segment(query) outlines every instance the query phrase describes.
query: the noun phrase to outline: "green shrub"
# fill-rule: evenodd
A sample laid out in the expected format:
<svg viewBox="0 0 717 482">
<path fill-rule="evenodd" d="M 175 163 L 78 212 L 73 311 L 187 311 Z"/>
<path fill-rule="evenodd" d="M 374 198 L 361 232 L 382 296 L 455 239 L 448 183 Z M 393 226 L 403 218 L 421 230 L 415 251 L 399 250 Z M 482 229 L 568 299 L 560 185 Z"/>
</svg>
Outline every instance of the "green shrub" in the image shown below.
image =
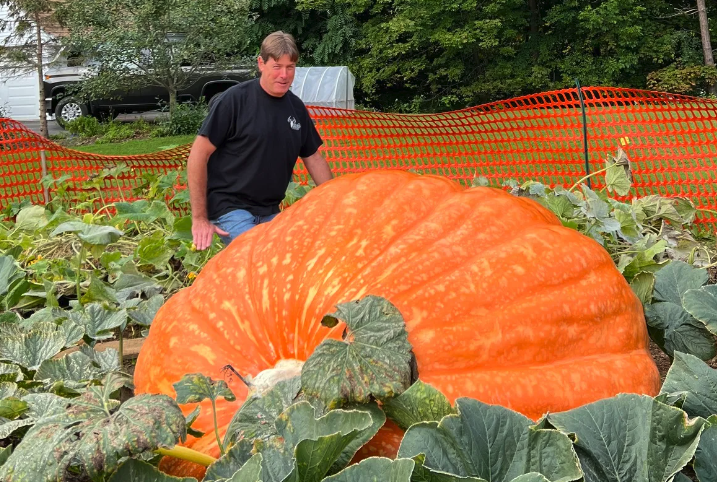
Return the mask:
<svg viewBox="0 0 717 482">
<path fill-rule="evenodd" d="M 107 124 L 107 129 L 104 135 L 95 141 L 99 144 L 115 143 L 142 136 L 152 131 L 152 127 L 148 122 L 143 119 L 140 119 L 131 123 L 124 123 L 113 121 Z"/>
<path fill-rule="evenodd" d="M 197 133 L 208 113 L 208 106 L 204 101 L 197 103 L 189 103 L 177 105 L 174 114 L 160 121 L 159 127 L 153 134 L 154 137 L 158 137 L 182 135 L 192 135 Z"/>
<path fill-rule="evenodd" d="M 108 128 L 106 124 L 101 124 L 97 118 L 90 116 L 83 116 L 67 123 L 65 129 L 72 134 L 84 137 L 89 137 L 100 136 L 106 133 Z"/>
</svg>

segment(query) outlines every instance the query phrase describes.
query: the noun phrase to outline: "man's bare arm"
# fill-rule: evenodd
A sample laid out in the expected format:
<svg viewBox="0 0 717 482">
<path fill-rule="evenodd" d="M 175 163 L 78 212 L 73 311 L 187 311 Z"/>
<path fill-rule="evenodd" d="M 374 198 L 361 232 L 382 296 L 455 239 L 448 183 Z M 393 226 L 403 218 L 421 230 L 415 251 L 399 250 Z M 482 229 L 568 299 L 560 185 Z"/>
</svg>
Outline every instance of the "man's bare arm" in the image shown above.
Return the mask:
<svg viewBox="0 0 717 482">
<path fill-rule="evenodd" d="M 317 186 L 333 178 L 333 175 L 327 162 L 317 149 L 317 152 L 310 156 L 302 159 L 309 173 Z"/>
<path fill-rule="evenodd" d="M 192 218 L 192 231 L 194 244 L 199 251 L 210 247 L 215 231 L 221 235 L 229 234 L 218 228 L 209 222 L 207 211 L 207 166 L 209 158 L 216 148 L 206 136 L 197 136 L 190 151 L 187 164 L 187 175 Z"/>
</svg>

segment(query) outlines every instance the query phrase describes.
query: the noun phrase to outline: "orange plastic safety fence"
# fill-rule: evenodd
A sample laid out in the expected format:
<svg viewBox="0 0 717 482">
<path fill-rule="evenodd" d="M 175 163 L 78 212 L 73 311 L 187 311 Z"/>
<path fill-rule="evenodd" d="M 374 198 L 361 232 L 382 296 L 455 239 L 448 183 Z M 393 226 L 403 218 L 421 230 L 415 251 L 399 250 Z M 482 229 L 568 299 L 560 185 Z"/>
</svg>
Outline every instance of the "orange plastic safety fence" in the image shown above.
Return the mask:
<svg viewBox="0 0 717 482">
<path fill-rule="evenodd" d="M 584 152 L 583 117 L 578 89 L 566 89 L 517 98 L 441 114 L 405 115 L 313 107 L 309 110 L 325 143 L 321 150 L 336 175 L 373 169 L 407 169 L 446 176 L 467 185 L 478 174 L 499 183 L 503 180 L 536 180 L 552 187 L 572 185 L 586 174 Z M 603 168 L 605 157 L 623 147 L 633 164 L 633 197 L 654 194 L 689 197 L 700 208 L 717 209 L 717 102 L 672 94 L 630 89 L 589 87 L 581 89 L 584 98 L 589 168 L 591 173 Z M 28 131 L 19 123 L 4 119 L 0 123 L 0 168 L 3 174 L 0 180 L 0 204 L 29 197 L 34 202 L 43 202 L 40 152 L 44 150 L 48 172 L 56 178 L 66 173 L 73 190 L 81 190 L 80 183 L 99 171 L 120 161 L 135 169 L 120 180 L 119 187 L 107 181 L 105 202 L 123 198 L 132 199 L 131 191 L 143 171 L 161 172 L 184 168 L 189 146 L 149 155 L 112 157 L 82 153 L 61 147 Z M 717 225 L 717 218 L 711 214 L 700 214 L 698 222 L 713 230 Z M 300 160 L 295 168 L 295 180 L 305 183 L 310 177 Z M 595 188 L 603 187 L 600 176 L 592 180 Z"/>
</svg>

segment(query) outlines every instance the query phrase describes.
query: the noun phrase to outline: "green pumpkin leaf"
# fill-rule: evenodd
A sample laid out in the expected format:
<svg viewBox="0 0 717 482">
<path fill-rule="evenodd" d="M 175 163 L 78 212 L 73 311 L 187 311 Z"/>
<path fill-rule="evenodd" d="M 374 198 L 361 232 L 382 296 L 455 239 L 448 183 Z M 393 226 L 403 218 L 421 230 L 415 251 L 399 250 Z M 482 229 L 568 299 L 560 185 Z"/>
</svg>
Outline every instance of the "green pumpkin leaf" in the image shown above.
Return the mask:
<svg viewBox="0 0 717 482">
<path fill-rule="evenodd" d="M 35 421 L 48 417 L 57 415 L 63 412 L 70 401 L 71 400 L 51 393 L 33 393 L 25 395 L 22 399 L 28 404 L 28 410 L 26 416 Z"/>
<path fill-rule="evenodd" d="M 109 302 L 114 303 L 118 302 L 115 291 L 114 289 L 104 283 L 93 274 L 90 278 L 90 282 L 87 290 L 81 299 L 82 303 L 86 305 L 95 302 Z"/>
<path fill-rule="evenodd" d="M 6 447 L 0 447 L 0 466 L 1 466 L 5 463 L 12 452 L 12 445 L 10 445 Z"/>
<path fill-rule="evenodd" d="M 23 375 L 21 369 L 17 365 L 5 363 L 0 363 L 0 382 L 15 382 L 23 379 Z"/>
<path fill-rule="evenodd" d="M 442 393 L 431 386 L 418 380 L 410 388 L 400 395 L 385 402 L 383 406 L 386 416 L 392 420 L 404 430 L 417 423 L 429 421 L 440 421 L 443 417 L 456 413 L 448 400 Z"/>
<path fill-rule="evenodd" d="M 649 326 L 660 331 L 663 340 L 659 343 L 669 356 L 673 356 L 676 351 L 692 354 L 704 360 L 708 360 L 714 357 L 717 352 L 712 336 L 703 324 L 696 320 L 679 305 L 671 302 L 657 302 L 645 306 L 645 316 Z"/>
<path fill-rule="evenodd" d="M 105 226 L 89 224 L 77 221 L 64 222 L 49 234 L 53 237 L 68 232 L 76 234 L 80 240 L 90 245 L 100 245 L 105 246 L 117 241 L 124 233 L 111 226 Z"/>
<path fill-rule="evenodd" d="M 533 427 L 533 422 L 526 417 L 503 407 L 488 405 L 473 399 L 460 398 L 455 402 L 459 414 L 446 416 L 439 422 L 421 422 L 410 427 L 406 433 L 399 449 L 398 457 L 412 458 L 420 454 L 426 454 L 424 467 L 431 472 L 437 471 L 462 476 L 477 477 L 496 482 L 508 482 L 520 475 L 537 472 L 556 482 L 578 481 L 582 475 L 571 441 L 567 436 L 557 431 Z"/>
<path fill-rule="evenodd" d="M 717 334 L 717 285 L 702 286 L 698 289 L 687 290 L 684 294 L 683 299 L 683 306 L 686 311 L 691 314 L 694 318 L 703 323 L 712 334 Z"/>
<path fill-rule="evenodd" d="M 625 196 L 630 193 L 631 183 L 625 167 L 616 163 L 608 166 L 605 177 L 606 186 L 609 192 L 613 192 L 620 196 Z"/>
<path fill-rule="evenodd" d="M 28 333 L 17 332 L 13 333 L 4 333 L 0 340 L 0 359 L 8 360 L 30 370 L 36 370 L 42 362 L 51 358 L 62 350 L 65 345 L 65 337 L 63 332 L 58 330 L 53 323 L 43 323 L 35 325 Z"/>
<path fill-rule="evenodd" d="M 11 285 L 25 276 L 25 272 L 21 271 L 16 263 L 15 259 L 9 256 L 0 256 L 0 296 L 5 295 L 9 290 Z"/>
<path fill-rule="evenodd" d="M 261 454 L 255 454 L 226 482 L 262 482 L 262 462 L 263 458 Z"/>
<path fill-rule="evenodd" d="M 686 396 L 681 408 L 691 416 L 699 416 L 705 418 L 717 413 L 717 371 L 696 357 L 692 355 L 679 352 L 675 352 L 673 362 L 668 372 L 660 393 L 665 394 L 684 392 Z"/>
<path fill-rule="evenodd" d="M 409 459 L 403 459 L 393 460 L 386 458 L 372 457 L 364 460 L 343 470 L 339 473 L 322 480 L 325 482 L 411 482 L 413 470 L 415 464 L 413 460 Z"/>
<path fill-rule="evenodd" d="M 321 480 L 337 462 L 348 446 L 365 431 L 373 426 L 373 420 L 369 413 L 362 411 L 332 410 L 319 419 L 315 418 L 314 408 L 307 402 L 300 402 L 290 407 L 275 421 L 278 433 L 289 447 L 295 447 L 294 452 L 296 463 L 294 471 L 296 481 Z"/>
<path fill-rule="evenodd" d="M 215 381 L 208 377 L 200 373 L 186 374 L 177 382 L 172 384 L 177 394 L 176 400 L 178 404 L 198 403 L 206 399 L 214 401 L 221 397 L 225 398 L 228 401 L 234 401 L 236 398 L 232 392 L 228 387 L 225 381 L 221 380 Z"/>
<path fill-rule="evenodd" d="M 33 232 L 41 229 L 47 225 L 48 221 L 44 206 L 35 205 L 24 208 L 17 214 L 15 224 L 15 229 Z"/>
<path fill-rule="evenodd" d="M 173 226 L 173 232 L 169 239 L 192 241 L 193 237 L 191 230 L 192 224 L 191 216 L 185 216 L 175 219 Z"/>
<path fill-rule="evenodd" d="M 537 473 L 528 473 L 530 474 L 525 474 L 515 478 L 510 482 L 552 482 L 549 480 L 541 474 Z"/>
<path fill-rule="evenodd" d="M 652 273 L 643 271 L 634 276 L 634 277 L 630 282 L 630 286 L 635 294 L 643 304 L 650 303 L 652 300 L 655 282 L 655 275 Z"/>
<path fill-rule="evenodd" d="M 78 325 L 83 327 L 85 334 L 92 339 L 97 340 L 103 340 L 113 337 L 113 330 L 127 321 L 127 314 L 126 310 L 112 310 L 104 308 L 101 303 L 93 303 L 85 306 L 83 310 L 69 312 L 69 316 L 72 321 Z"/>
<path fill-rule="evenodd" d="M 137 249 L 137 254 L 140 261 L 144 264 L 150 264 L 158 269 L 162 269 L 172 257 L 175 252 L 167 247 L 163 232 L 159 231 L 155 231 L 152 235 L 143 237 L 139 243 Z"/>
<path fill-rule="evenodd" d="M 137 308 L 128 310 L 128 314 L 131 319 L 140 325 L 145 326 L 150 326 L 156 314 L 164 303 L 164 296 L 160 295 L 155 295 L 148 300 L 141 302 Z"/>
<path fill-rule="evenodd" d="M 121 465 L 117 471 L 110 477 L 108 482 L 197 482 L 197 479 L 190 477 L 176 477 L 165 474 L 152 465 L 143 461 L 133 459 L 129 459 Z"/>
<path fill-rule="evenodd" d="M 248 439 L 242 439 L 236 444 L 230 447 L 226 454 L 218 459 L 208 467 L 204 477 L 203 482 L 223 482 L 229 479 L 255 456 L 261 454 L 252 454 L 254 443 Z M 290 465 L 285 471 L 287 475 L 291 470 Z M 259 459 L 260 463 L 263 460 Z"/>
<path fill-rule="evenodd" d="M 299 376 L 279 381 L 273 388 L 261 395 L 255 394 L 248 397 L 233 417 L 227 429 L 224 441 L 225 445 L 233 444 L 242 439 L 267 439 L 278 434 L 274 424 L 277 417 L 293 403 L 301 388 L 301 381 Z"/>
<path fill-rule="evenodd" d="M 125 382 L 121 378 L 109 376 L 102 387 L 91 386 L 80 398 L 69 401 L 68 409 L 56 415 L 41 419 L 28 432 L 0 470 L 0 480 L 13 481 L 30 480 L 39 482 L 61 480 L 70 464 L 79 463 L 91 478 L 97 479 L 105 472 L 114 472 L 122 458 L 140 455 L 162 447 L 172 447 L 186 436 L 184 416 L 174 400 L 167 396 L 143 394 L 132 398 L 120 405 L 108 396 Z"/>
<path fill-rule="evenodd" d="M 695 453 L 694 468 L 696 474 L 700 482 L 717 481 L 717 425 L 711 425 L 705 429 L 701 435 L 699 443 Z"/>
<path fill-rule="evenodd" d="M 629 394 L 622 394 L 615 397 L 599 401 L 565 412 L 548 415 L 548 421 L 564 433 L 575 434 L 576 440 L 575 445 L 585 477 L 585 482 L 616 482 L 628 480 L 636 482 L 667 482 L 691 460 L 696 450 L 705 421 L 699 418 L 690 420 L 684 411 L 661 403 L 649 397 Z"/>
<path fill-rule="evenodd" d="M 166 204 L 159 201 L 154 201 L 150 204 L 148 200 L 139 200 L 131 203 L 125 202 L 118 202 L 114 203 L 117 213 L 113 220 L 122 221 L 128 220 L 149 223 L 153 222 L 161 217 L 165 217 L 170 214 Z"/>
<path fill-rule="evenodd" d="M 0 417 L 6 419 L 13 420 L 19 417 L 25 413 L 28 409 L 28 405 L 26 402 L 13 397 L 7 397 L 0 400 Z"/>
<path fill-rule="evenodd" d="M 101 379 L 104 375 L 101 370 L 95 367 L 91 359 L 86 355 L 80 351 L 76 351 L 65 356 L 59 359 L 52 359 L 43 361 L 34 376 L 34 380 L 40 380 L 52 382 L 61 381 L 70 382 L 74 382 L 73 388 L 83 387 L 94 380 Z"/>
<path fill-rule="evenodd" d="M 116 281 L 113 286 L 116 291 L 116 298 L 121 302 L 128 300 L 130 298 L 144 294 L 150 298 L 162 292 L 162 287 L 152 278 L 136 273 L 129 273 L 123 272 Z"/>
<path fill-rule="evenodd" d="M 694 289 L 698 289 L 708 281 L 709 276 L 706 270 L 695 268 L 688 264 L 681 261 L 672 261 L 656 273 L 656 277 L 654 298 L 658 301 L 670 302 L 681 306 L 684 294 L 689 290 Z"/>
<path fill-rule="evenodd" d="M 97 351 L 93 348 L 87 345 L 81 345 L 79 348 L 82 353 L 86 355 L 89 359 L 99 367 L 98 369 L 103 375 L 114 371 L 120 371 L 121 369 L 119 364 L 118 351 L 112 348 L 107 348 L 102 351 Z"/>
<path fill-rule="evenodd" d="M 337 305 L 337 312 L 323 318 L 322 325 L 334 328 L 342 319 L 346 324 L 348 333 L 344 340 L 326 340 L 319 345 L 303 366 L 301 378 L 303 390 L 307 395 L 319 398 L 330 408 L 353 402 L 365 403 L 373 396 L 381 401 L 399 394 L 409 387 L 411 382 L 411 347 L 408 341 L 404 321 L 399 311 L 387 300 L 374 296 L 369 296 L 361 300 Z"/>
</svg>

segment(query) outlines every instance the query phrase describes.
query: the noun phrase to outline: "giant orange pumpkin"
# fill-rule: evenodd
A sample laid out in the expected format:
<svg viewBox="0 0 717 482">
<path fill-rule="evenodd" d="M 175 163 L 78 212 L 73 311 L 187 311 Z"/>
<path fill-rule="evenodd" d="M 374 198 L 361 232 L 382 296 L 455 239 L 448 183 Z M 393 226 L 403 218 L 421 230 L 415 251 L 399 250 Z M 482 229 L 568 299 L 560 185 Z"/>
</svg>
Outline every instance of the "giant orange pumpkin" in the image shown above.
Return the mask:
<svg viewBox="0 0 717 482">
<path fill-rule="evenodd" d="M 210 261 L 192 286 L 172 296 L 157 314 L 138 360 L 135 373 L 136 392 L 175 394 L 172 385 L 186 373 L 199 372 L 216 379 L 226 378 L 222 368 L 231 364 L 240 374 L 253 376 L 287 358 L 305 360 L 325 337 L 340 337 L 343 327 L 328 329 L 319 324 L 323 315 L 334 311 L 335 305 L 371 294 L 388 298 L 403 314 L 422 380 L 438 388 L 452 400 L 462 395 L 508 407 L 535 419 L 548 411 L 562 411 L 625 391 L 653 395 L 659 391 L 659 374 L 649 352 L 642 307 L 606 251 L 594 241 L 562 225 L 554 215 L 536 202 L 490 188 L 464 189 L 447 179 L 395 171 L 382 171 L 339 177 L 317 188 L 272 221 L 248 231 Z M 190 437 L 187 445 L 218 457 L 210 406 L 206 403 L 194 427 L 207 433 L 201 440 Z M 218 418 L 222 433 L 248 392 L 237 377 L 228 382 L 238 401 L 218 403 Z M 162 467 L 175 474 L 201 476 L 202 471 L 192 464 L 169 460 Z M 384 432 L 381 444 L 373 443 L 373 451 L 390 455 L 399 439 Z"/>
</svg>

